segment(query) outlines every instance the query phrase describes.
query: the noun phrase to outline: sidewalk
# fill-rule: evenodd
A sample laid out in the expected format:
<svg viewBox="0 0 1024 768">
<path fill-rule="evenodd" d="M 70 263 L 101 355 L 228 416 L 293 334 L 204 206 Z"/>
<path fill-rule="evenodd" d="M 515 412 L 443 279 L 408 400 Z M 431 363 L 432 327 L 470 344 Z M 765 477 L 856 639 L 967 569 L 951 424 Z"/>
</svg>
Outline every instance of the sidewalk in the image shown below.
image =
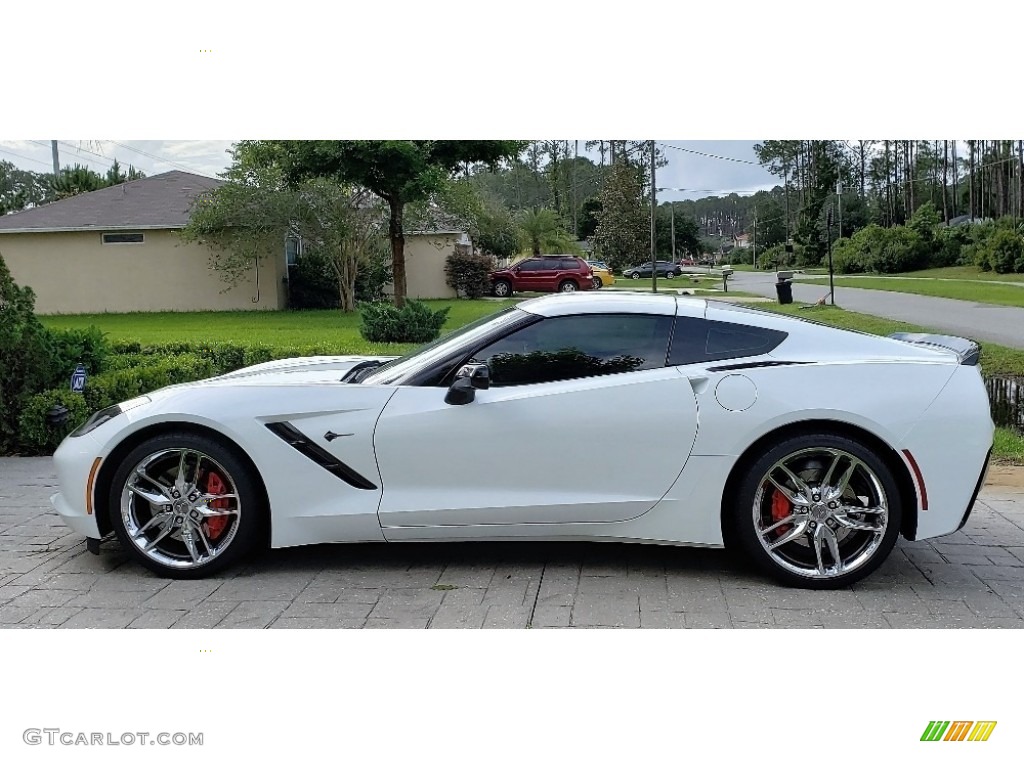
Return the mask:
<svg viewBox="0 0 1024 768">
<path fill-rule="evenodd" d="M 987 485 L 965 530 L 947 537 L 918 543 L 902 542 L 878 572 L 847 590 L 816 592 L 783 588 L 736 564 L 722 551 L 621 544 L 372 544 L 305 547 L 266 553 L 214 579 L 180 582 L 158 578 L 132 563 L 116 543 L 108 543 L 99 557 L 86 552 L 82 538 L 65 528 L 48 504 L 56 482 L 50 458 L 0 458 L 0 627 L 369 628 L 679 627 L 706 628 L 783 627 L 1001 627 L 1024 628 L 1024 494 L 1019 472 L 994 471 L 989 478 L 1007 485 Z"/>
<path fill-rule="evenodd" d="M 1024 308 L 1009 307 L 903 293 L 844 287 L 836 284 L 835 303 L 843 309 L 911 323 L 939 331 L 1024 350 Z M 736 272 L 731 279 L 731 286 L 734 290 L 745 291 L 775 298 L 775 273 Z M 825 280 L 808 283 L 793 281 L 793 293 L 795 302 L 813 303 L 827 295 L 829 289 L 827 275 Z"/>
</svg>

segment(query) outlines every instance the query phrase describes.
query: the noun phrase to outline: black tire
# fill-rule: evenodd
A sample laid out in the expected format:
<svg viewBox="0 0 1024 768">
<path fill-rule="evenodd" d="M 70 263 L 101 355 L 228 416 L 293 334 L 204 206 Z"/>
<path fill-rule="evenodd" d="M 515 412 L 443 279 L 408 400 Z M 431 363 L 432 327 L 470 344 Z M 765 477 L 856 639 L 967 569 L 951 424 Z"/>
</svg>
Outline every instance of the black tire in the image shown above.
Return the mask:
<svg viewBox="0 0 1024 768">
<path fill-rule="evenodd" d="M 671 279 L 675 277 L 677 273 L 673 271 L 669 271 L 666 276 Z"/>
<path fill-rule="evenodd" d="M 187 431 L 175 431 L 146 440 L 124 458 L 114 475 L 108 500 L 112 528 L 128 553 L 144 567 L 165 578 L 199 579 L 223 570 L 254 549 L 264 537 L 269 518 L 268 505 L 262 485 L 248 460 L 226 441 Z M 185 476 L 192 474 L 195 490 L 190 493 L 188 484 L 177 486 L 175 480 L 183 453 L 185 457 Z M 203 503 L 203 494 L 225 494 L 234 498 Z M 150 497 L 145 498 L 127 487 L 129 481 Z M 169 499 L 174 506 L 154 502 L 152 498 Z M 148 480 L 135 472 L 144 464 Z M 191 547 L 187 546 L 183 531 L 190 530 Z M 142 541 L 152 548 L 149 553 L 143 551 Z M 214 473 L 221 488 L 214 490 Z M 189 455 L 197 461 L 193 467 L 188 460 Z"/>
<path fill-rule="evenodd" d="M 512 296 L 513 292 L 512 284 L 506 280 L 498 280 L 493 284 L 492 291 L 495 296 L 502 298 L 504 298 Z"/>
<path fill-rule="evenodd" d="M 602 279 L 598 276 L 593 276 L 593 284 L 595 289 L 600 289 L 603 287 L 603 283 Z"/>
<path fill-rule="evenodd" d="M 639 272 L 634 272 L 629 276 L 633 279 L 640 279 L 640 276 Z"/>
<path fill-rule="evenodd" d="M 858 441 L 839 435 L 819 433 L 791 437 L 773 446 L 746 469 L 728 508 L 726 544 L 738 545 L 763 572 L 789 586 L 814 589 L 833 589 L 848 586 L 874 572 L 890 554 L 898 538 L 902 516 L 902 504 L 898 486 L 887 464 L 876 452 Z M 800 492 L 779 464 L 783 464 L 808 487 L 809 494 Z M 841 495 L 829 500 L 848 469 L 851 474 Z M 769 472 L 787 488 L 789 496 L 768 480 Z M 805 506 L 792 503 L 793 499 L 812 502 Z"/>
<path fill-rule="evenodd" d="M 558 292 L 576 292 L 578 288 L 577 284 L 571 280 L 564 280 L 558 287 Z"/>
</svg>

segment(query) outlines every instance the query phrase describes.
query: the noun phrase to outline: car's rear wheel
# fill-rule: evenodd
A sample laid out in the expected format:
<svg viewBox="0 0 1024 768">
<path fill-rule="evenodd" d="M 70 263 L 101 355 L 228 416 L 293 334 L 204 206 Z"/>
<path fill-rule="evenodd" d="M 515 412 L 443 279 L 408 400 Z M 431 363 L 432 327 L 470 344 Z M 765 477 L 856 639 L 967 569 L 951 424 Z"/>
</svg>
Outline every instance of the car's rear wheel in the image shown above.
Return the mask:
<svg viewBox="0 0 1024 768">
<path fill-rule="evenodd" d="M 815 434 L 792 437 L 771 448 L 748 468 L 734 497 L 732 529 L 740 544 L 761 569 L 783 583 L 804 588 L 839 588 L 853 583 L 872 573 L 888 557 L 899 535 L 902 512 L 900 493 L 890 470 L 876 452 L 857 441 L 839 435 Z"/>
<path fill-rule="evenodd" d="M 505 280 L 497 280 L 493 286 L 493 292 L 496 297 L 507 297 L 512 295 L 512 287 L 511 283 Z"/>
<path fill-rule="evenodd" d="M 575 292 L 579 289 L 576 283 L 570 280 L 565 280 L 559 285 L 558 290 L 560 292 Z"/>
<path fill-rule="evenodd" d="M 673 271 L 669 271 L 667 274 L 667 277 L 670 278 L 674 278 L 677 274 L 677 273 Z"/>
<path fill-rule="evenodd" d="M 214 438 L 187 432 L 175 432 L 149 439 L 133 450 L 122 462 L 115 473 L 109 497 L 112 527 L 122 544 L 137 561 L 155 573 L 167 578 L 200 578 L 219 571 L 235 562 L 254 547 L 267 518 L 267 507 L 262 488 L 249 464 L 239 456 L 237 450 Z"/>
<path fill-rule="evenodd" d="M 603 280 L 598 276 L 593 277 L 593 285 L 595 289 L 599 289 L 603 287 Z"/>
</svg>

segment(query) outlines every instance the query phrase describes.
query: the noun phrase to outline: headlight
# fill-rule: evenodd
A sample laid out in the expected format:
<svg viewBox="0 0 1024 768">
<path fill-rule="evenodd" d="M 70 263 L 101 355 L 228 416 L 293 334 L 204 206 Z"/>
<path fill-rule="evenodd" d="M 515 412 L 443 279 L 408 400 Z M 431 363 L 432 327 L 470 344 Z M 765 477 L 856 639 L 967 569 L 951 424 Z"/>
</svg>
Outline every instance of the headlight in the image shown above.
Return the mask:
<svg viewBox="0 0 1024 768">
<path fill-rule="evenodd" d="M 89 433 L 111 419 L 122 413 L 150 402 L 149 396 L 141 396 L 122 403 L 102 409 L 96 412 L 85 422 L 70 434 L 71 437 L 78 437 Z"/>
</svg>

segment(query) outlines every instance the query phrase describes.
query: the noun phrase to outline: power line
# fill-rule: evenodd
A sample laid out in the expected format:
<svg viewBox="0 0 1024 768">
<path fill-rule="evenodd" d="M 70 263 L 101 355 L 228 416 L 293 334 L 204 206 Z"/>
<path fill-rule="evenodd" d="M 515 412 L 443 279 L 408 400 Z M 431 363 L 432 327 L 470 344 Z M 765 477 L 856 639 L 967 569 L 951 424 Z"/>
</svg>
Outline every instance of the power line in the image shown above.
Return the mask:
<svg viewBox="0 0 1024 768">
<path fill-rule="evenodd" d="M 0 152 L 24 160 L 37 163 L 45 166 L 48 168 L 50 167 L 50 163 L 46 162 L 40 160 L 15 153 L 3 148 L 0 148 Z"/>
<path fill-rule="evenodd" d="M 703 152 L 662 142 L 658 142 L 661 146 L 677 150 L 683 152 L 697 155 L 705 157 L 761 167 L 759 162 L 748 160 L 724 156 L 711 153 Z"/>
<path fill-rule="evenodd" d="M 81 159 L 99 165 L 103 166 L 103 164 L 86 158 L 81 152 L 87 152 L 110 162 L 112 159 L 104 155 L 82 148 L 76 148 L 75 146 L 59 140 L 58 144 L 68 148 L 72 154 Z M 48 147 L 50 145 L 41 141 L 29 140 L 35 144 Z M 107 171 L 113 166 L 109 164 L 104 166 Z M 112 162 L 116 162 L 115 158 Z"/>
<path fill-rule="evenodd" d="M 198 175 L 205 175 L 197 170 L 168 159 L 112 140 L 108 140 L 113 144 L 127 150 L 167 164 L 180 170 Z"/>
</svg>

